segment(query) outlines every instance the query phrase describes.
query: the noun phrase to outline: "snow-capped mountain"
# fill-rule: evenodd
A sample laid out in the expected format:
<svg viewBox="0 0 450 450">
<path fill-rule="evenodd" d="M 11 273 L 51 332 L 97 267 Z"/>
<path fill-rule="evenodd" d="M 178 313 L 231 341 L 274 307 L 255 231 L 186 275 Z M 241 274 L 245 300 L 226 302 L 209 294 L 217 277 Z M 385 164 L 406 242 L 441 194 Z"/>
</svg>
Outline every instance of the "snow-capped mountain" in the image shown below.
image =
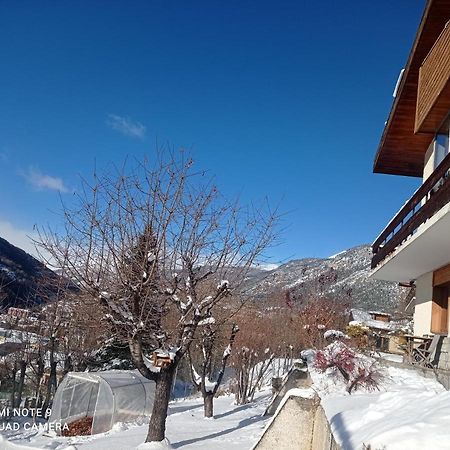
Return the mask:
<svg viewBox="0 0 450 450">
<path fill-rule="evenodd" d="M 339 253 L 328 258 L 307 258 L 289 261 L 272 270 L 266 270 L 270 267 L 251 268 L 243 290 L 257 300 L 264 300 L 275 294 L 289 290 L 293 301 L 300 301 L 304 298 L 319 295 L 333 296 L 364 310 L 377 309 L 393 312 L 409 292 L 395 283 L 369 279 L 370 270 L 371 250 L 369 245 L 362 245 Z M 0 237 L 0 294 L 1 306 L 28 306 L 38 280 L 42 277 L 55 277 L 56 275 L 33 257 Z"/>
<path fill-rule="evenodd" d="M 354 307 L 366 310 L 377 309 L 393 312 L 408 293 L 407 289 L 399 287 L 397 283 L 375 280 L 369 277 L 370 272 L 371 250 L 370 245 L 360 245 L 327 258 L 308 258 L 290 261 L 271 271 L 253 270 L 249 275 L 246 282 L 245 291 L 256 299 L 263 300 L 277 292 L 289 290 L 293 299 L 298 301 L 316 295 L 323 295 L 335 297 L 349 303 Z"/>
</svg>

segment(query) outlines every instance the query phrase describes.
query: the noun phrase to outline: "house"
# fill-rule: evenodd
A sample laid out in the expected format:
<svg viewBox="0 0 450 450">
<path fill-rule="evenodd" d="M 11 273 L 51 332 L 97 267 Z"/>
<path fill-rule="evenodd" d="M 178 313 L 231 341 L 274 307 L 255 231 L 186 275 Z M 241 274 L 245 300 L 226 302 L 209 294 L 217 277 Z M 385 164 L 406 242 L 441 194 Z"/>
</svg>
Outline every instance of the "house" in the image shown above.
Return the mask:
<svg viewBox="0 0 450 450">
<path fill-rule="evenodd" d="M 391 353 L 402 353 L 401 347 L 405 342 L 402 336 L 409 331 L 410 319 L 393 319 L 391 314 L 377 311 L 372 311 L 368 312 L 357 309 L 351 309 L 349 326 L 359 326 L 367 329 L 367 344 L 379 350 Z"/>
<path fill-rule="evenodd" d="M 374 163 L 374 172 L 387 174 L 417 177 L 421 179 L 421 185 L 410 197 L 373 243 L 372 276 L 377 279 L 394 281 L 410 286 L 415 286 L 414 315 L 414 335 L 419 336 L 444 335 L 439 364 L 440 368 L 450 368 L 448 335 L 450 282 L 450 156 L 449 152 L 450 94 L 450 0 L 428 0 L 406 65 L 397 85 L 393 105 L 384 129 Z"/>
<path fill-rule="evenodd" d="M 30 315 L 30 311 L 26 309 L 11 307 L 8 310 L 8 314 L 7 312 L 8 317 L 12 318 L 23 319 L 27 319 Z"/>
</svg>

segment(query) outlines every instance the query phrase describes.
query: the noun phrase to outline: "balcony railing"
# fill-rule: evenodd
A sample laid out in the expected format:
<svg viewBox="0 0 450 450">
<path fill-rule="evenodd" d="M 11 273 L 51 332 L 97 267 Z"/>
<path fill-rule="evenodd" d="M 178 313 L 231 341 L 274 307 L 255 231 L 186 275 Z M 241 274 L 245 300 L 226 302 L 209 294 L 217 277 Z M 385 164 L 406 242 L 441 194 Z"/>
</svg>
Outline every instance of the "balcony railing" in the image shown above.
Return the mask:
<svg viewBox="0 0 450 450">
<path fill-rule="evenodd" d="M 430 176 L 424 182 L 387 226 L 372 245 L 373 256 L 371 265 L 373 269 L 406 240 L 416 232 L 420 226 L 424 223 L 446 204 L 450 202 L 450 154 L 448 154 Z"/>
</svg>

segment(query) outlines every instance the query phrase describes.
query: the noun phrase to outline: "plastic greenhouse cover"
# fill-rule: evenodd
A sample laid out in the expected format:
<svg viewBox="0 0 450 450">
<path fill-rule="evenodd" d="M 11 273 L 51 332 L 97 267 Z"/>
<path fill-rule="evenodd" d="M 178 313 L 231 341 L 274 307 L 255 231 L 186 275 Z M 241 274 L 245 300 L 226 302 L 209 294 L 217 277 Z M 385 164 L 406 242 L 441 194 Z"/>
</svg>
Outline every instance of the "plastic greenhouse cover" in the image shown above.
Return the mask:
<svg viewBox="0 0 450 450">
<path fill-rule="evenodd" d="M 108 371 L 91 373 L 69 372 L 61 383 L 55 395 L 52 413 L 50 420 L 56 422 L 62 422 L 73 425 L 82 420 L 91 420 L 91 430 L 92 434 L 108 431 L 115 423 L 132 421 L 150 414 L 154 399 L 155 382 L 145 378 L 137 371 Z"/>
</svg>

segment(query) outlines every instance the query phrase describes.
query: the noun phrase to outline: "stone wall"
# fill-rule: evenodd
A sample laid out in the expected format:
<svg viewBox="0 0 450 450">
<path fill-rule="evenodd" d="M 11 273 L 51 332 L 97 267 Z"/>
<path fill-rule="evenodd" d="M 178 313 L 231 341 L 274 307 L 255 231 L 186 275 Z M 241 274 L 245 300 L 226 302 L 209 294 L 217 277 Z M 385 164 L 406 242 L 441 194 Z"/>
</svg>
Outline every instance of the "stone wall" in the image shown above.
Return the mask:
<svg viewBox="0 0 450 450">
<path fill-rule="evenodd" d="M 276 414 L 265 430 L 258 443 L 254 446 L 253 450 L 322 450 L 342 450 L 333 437 L 330 426 L 323 409 L 320 405 L 320 400 L 318 396 L 308 397 L 304 397 L 297 395 L 292 395 L 288 392 Z"/>
<path fill-rule="evenodd" d="M 272 400 L 264 413 L 264 416 L 269 415 L 274 415 L 278 407 L 282 400 L 289 390 L 296 388 L 304 388 L 312 386 L 312 381 L 308 371 L 306 367 L 294 366 L 287 375 L 278 392 L 274 392 Z"/>
<path fill-rule="evenodd" d="M 449 370 L 450 368 L 450 340 L 447 336 L 442 340 L 442 344 L 440 350 L 438 347 L 437 351 L 438 365 L 438 369 Z"/>
<path fill-rule="evenodd" d="M 328 419 L 325 414 L 324 409 L 319 405 L 316 412 L 314 423 L 313 437 L 312 441 L 311 450 L 340 450 L 341 448 L 334 439 Z"/>
</svg>

